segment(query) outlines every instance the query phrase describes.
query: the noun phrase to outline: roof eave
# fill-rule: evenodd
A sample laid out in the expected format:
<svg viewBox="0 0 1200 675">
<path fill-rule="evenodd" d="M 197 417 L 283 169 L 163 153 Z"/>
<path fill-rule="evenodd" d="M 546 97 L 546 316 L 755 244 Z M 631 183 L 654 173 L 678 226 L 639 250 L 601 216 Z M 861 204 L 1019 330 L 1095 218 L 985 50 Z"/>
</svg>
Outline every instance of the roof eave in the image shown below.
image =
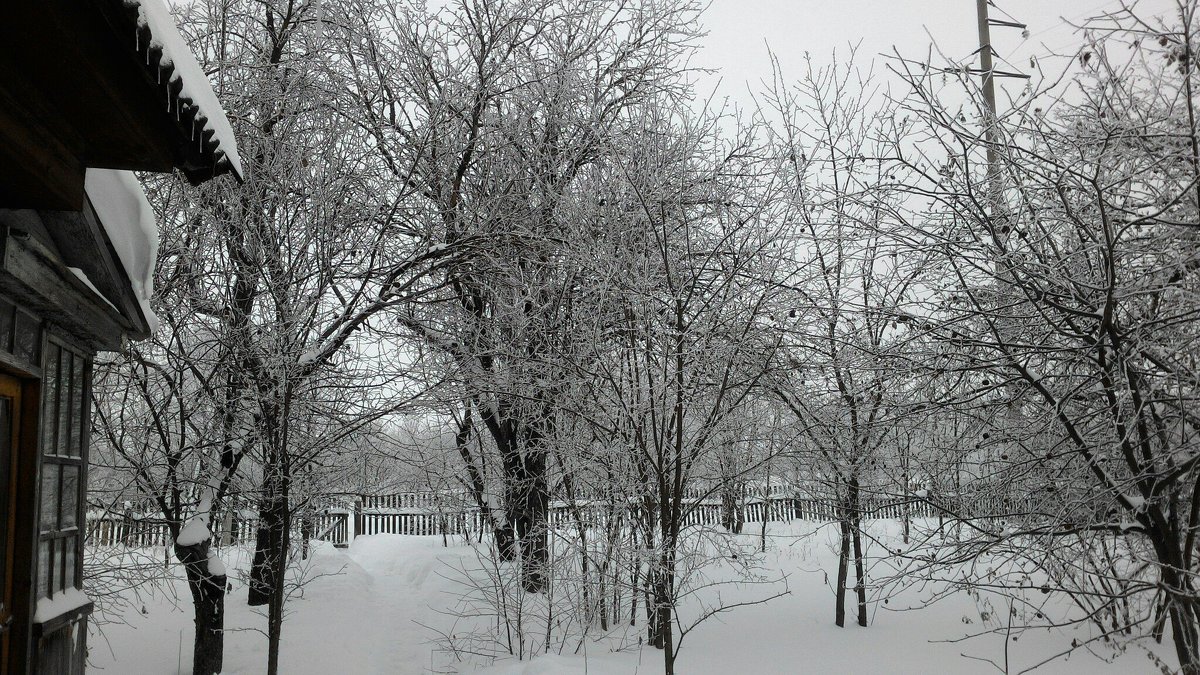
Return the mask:
<svg viewBox="0 0 1200 675">
<path fill-rule="evenodd" d="M 194 186 L 225 174 L 230 174 L 240 182 L 244 179 L 234 163 L 229 160 L 226 150 L 211 128 L 206 127 L 208 121 L 203 110 L 190 99 L 182 95 L 183 83 L 181 78 L 174 78 L 175 68 L 172 62 L 162 63 L 162 47 L 154 43 L 154 37 L 148 25 L 140 25 L 138 19 L 138 5 L 128 3 L 124 0 L 94 0 L 108 19 L 117 35 L 129 36 L 131 60 L 136 61 L 146 83 L 159 91 L 165 104 L 163 112 L 170 119 L 175 130 L 175 164 Z"/>
</svg>

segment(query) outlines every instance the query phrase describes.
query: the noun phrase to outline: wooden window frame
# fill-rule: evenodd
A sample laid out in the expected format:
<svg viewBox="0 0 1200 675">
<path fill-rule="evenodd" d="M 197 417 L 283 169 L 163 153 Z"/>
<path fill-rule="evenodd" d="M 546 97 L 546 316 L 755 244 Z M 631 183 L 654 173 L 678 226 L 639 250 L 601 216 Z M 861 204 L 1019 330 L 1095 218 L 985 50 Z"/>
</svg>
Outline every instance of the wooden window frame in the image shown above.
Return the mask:
<svg viewBox="0 0 1200 675">
<path fill-rule="evenodd" d="M 70 589 L 82 589 L 83 555 L 82 551 L 85 525 L 87 451 L 90 432 L 89 416 L 92 360 L 86 351 L 47 330 L 41 348 L 42 359 L 44 364 L 42 383 L 39 393 L 41 414 L 38 432 L 38 490 L 37 547 L 35 553 L 36 578 L 32 593 L 35 599 L 45 597 L 51 598 Z M 53 528 L 42 530 L 44 500 L 43 482 L 47 466 L 57 466 L 58 481 Z M 76 467 L 74 525 L 65 526 L 64 497 L 64 467 Z M 74 551 L 74 560 L 70 570 L 63 564 L 68 545 Z M 43 569 L 41 552 L 44 544 L 49 548 L 46 565 Z M 68 387 L 63 387 L 63 364 L 68 364 Z M 47 377 L 52 375 L 55 379 L 52 398 Z M 47 359 L 58 357 L 52 371 Z M 63 417 L 63 401 L 68 405 L 69 413 Z M 72 440 L 78 438 L 78 446 L 72 447 Z M 67 454 L 57 454 L 64 447 Z M 72 432 L 77 426 L 78 436 Z M 52 575 L 48 580 L 46 571 Z"/>
</svg>

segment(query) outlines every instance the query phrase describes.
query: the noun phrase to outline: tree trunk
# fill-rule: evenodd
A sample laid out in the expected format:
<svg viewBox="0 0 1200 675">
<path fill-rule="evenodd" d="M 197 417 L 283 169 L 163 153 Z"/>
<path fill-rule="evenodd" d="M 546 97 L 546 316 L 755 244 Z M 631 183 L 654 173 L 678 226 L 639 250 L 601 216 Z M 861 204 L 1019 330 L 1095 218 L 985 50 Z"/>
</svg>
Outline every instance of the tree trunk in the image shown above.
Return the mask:
<svg viewBox="0 0 1200 675">
<path fill-rule="evenodd" d="M 310 541 L 314 535 L 315 525 L 314 521 L 315 519 L 311 508 L 306 508 L 303 512 L 301 523 L 301 560 L 307 560 L 309 552 Z"/>
<path fill-rule="evenodd" d="M 845 602 L 848 567 L 850 552 L 850 527 L 848 511 L 843 505 L 839 522 L 841 537 L 839 551 L 838 573 L 835 591 L 835 624 L 839 627 L 845 627 Z"/>
<path fill-rule="evenodd" d="M 455 438 L 455 443 L 466 470 L 472 496 L 480 512 L 481 519 L 492 531 L 500 561 L 510 562 L 516 558 L 516 543 L 511 520 L 502 523 L 493 511 L 487 497 L 485 479 L 470 450 L 470 438 L 473 431 L 473 420 L 469 406 L 465 409 L 463 421 L 457 427 Z"/>
<path fill-rule="evenodd" d="M 723 527 L 728 531 L 735 534 L 740 534 L 742 522 L 738 512 L 738 496 L 736 493 L 735 484 L 730 481 L 723 481 L 721 493 L 721 522 Z"/>
<path fill-rule="evenodd" d="M 521 517 L 520 521 L 523 525 L 521 536 L 522 584 L 525 591 L 531 593 L 539 593 L 544 591 L 548 583 L 548 537 L 545 490 L 533 490 L 540 493 L 540 497 L 532 495 L 526 511 Z"/>
<path fill-rule="evenodd" d="M 605 579 L 607 572 L 606 566 L 597 566 L 597 589 L 596 593 L 597 601 L 597 608 L 602 632 L 608 632 L 608 606 L 607 589 Z M 616 609 L 614 606 L 614 614 Z"/>
<path fill-rule="evenodd" d="M 233 531 L 234 508 L 232 507 L 238 503 L 238 499 L 229 499 L 228 503 L 232 506 L 225 510 L 221 518 L 221 525 L 219 535 L 219 539 L 222 546 L 227 547 L 234 545 Z"/>
<path fill-rule="evenodd" d="M 260 520 L 256 534 L 256 546 L 250 576 L 248 602 L 250 606 L 269 605 L 273 590 L 280 584 L 276 572 L 275 558 L 285 544 L 283 540 L 287 506 L 282 497 L 279 477 L 268 476 L 264 483 L 264 494 L 259 503 Z"/>
<path fill-rule="evenodd" d="M 287 565 L 288 545 L 290 537 L 290 520 L 287 505 L 287 490 L 285 485 L 284 490 L 284 516 L 281 521 L 282 526 L 280 539 L 282 546 L 274 551 L 271 562 L 273 578 L 276 582 L 271 590 L 268 617 L 268 675 L 279 675 L 279 659 L 285 592 L 284 577 Z"/>
<path fill-rule="evenodd" d="M 176 556 L 184 566 L 193 600 L 195 631 L 192 671 L 194 675 L 216 675 L 223 671 L 223 622 L 227 576 L 210 574 L 208 556 L 212 540 L 206 540 L 198 544 L 187 547 L 175 545 Z"/>
<path fill-rule="evenodd" d="M 767 534 L 768 522 L 771 517 L 772 508 L 770 475 L 768 466 L 768 471 L 762 504 L 761 519 L 760 542 L 760 552 L 765 553 L 767 545 Z"/>
<path fill-rule="evenodd" d="M 1162 581 L 1167 593 L 1167 602 L 1174 644 L 1182 675 L 1200 675 L 1200 629 L 1197 625 L 1197 615 L 1193 607 L 1193 600 L 1181 575 L 1173 567 L 1162 565 Z"/>
<path fill-rule="evenodd" d="M 855 590 L 857 598 L 858 612 L 858 626 L 867 627 L 867 611 L 865 585 L 865 573 L 863 557 L 861 534 L 861 513 L 859 487 L 857 477 L 851 479 L 850 500 L 850 514 L 851 530 L 855 563 Z"/>
<path fill-rule="evenodd" d="M 674 562 L 665 554 L 663 560 L 664 569 L 659 572 L 655 587 L 655 609 L 656 639 L 655 646 L 664 650 L 664 675 L 673 675 L 676 656 L 673 638 L 673 618 L 671 594 L 671 588 L 673 584 L 673 577 L 669 568 Z"/>
<path fill-rule="evenodd" d="M 631 569 L 630 574 L 630 592 L 631 602 L 630 619 L 629 626 L 635 626 L 638 607 L 638 601 L 640 585 L 641 565 L 637 554 L 640 550 L 637 534 L 637 528 L 635 524 L 631 523 L 630 533 L 631 541 L 631 550 L 635 553 L 630 558 Z"/>
<path fill-rule="evenodd" d="M 522 570 L 521 574 L 523 590 L 530 593 L 541 593 L 547 586 L 549 557 L 548 544 L 548 489 L 545 476 L 546 456 L 541 452 L 528 447 L 522 470 L 524 475 L 519 483 L 518 512 L 515 522 L 518 537 L 521 543 Z"/>
</svg>

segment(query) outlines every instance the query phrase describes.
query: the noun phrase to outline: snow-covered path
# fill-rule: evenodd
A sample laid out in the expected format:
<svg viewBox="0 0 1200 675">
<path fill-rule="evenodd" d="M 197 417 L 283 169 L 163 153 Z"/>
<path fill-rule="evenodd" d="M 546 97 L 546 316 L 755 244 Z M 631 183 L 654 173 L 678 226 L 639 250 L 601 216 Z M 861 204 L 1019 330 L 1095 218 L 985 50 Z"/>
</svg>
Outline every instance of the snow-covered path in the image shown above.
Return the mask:
<svg viewBox="0 0 1200 675">
<path fill-rule="evenodd" d="M 415 621 L 443 618 L 433 609 L 444 602 L 445 583 L 429 583 L 431 575 L 437 580 L 437 570 L 458 555 L 473 555 L 467 548 L 445 549 L 437 537 L 361 537 L 352 550 L 318 549 L 306 567 L 306 582 L 288 601 L 281 658 L 282 672 L 307 674 L 374 673 L 430 673 L 431 632 Z M 146 613 L 126 615 L 129 625 L 105 625 L 102 635 L 92 634 L 90 672 L 130 673 L 190 673 L 191 618 L 186 587 L 177 580 L 169 593 L 144 594 L 139 600 Z M 261 673 L 266 661 L 265 616 L 245 605 L 245 587 L 236 581 L 227 604 L 226 674 Z M 225 551 L 233 570 L 245 570 L 248 562 L 248 551 Z M 183 666 L 179 669 L 181 643 Z"/>
</svg>

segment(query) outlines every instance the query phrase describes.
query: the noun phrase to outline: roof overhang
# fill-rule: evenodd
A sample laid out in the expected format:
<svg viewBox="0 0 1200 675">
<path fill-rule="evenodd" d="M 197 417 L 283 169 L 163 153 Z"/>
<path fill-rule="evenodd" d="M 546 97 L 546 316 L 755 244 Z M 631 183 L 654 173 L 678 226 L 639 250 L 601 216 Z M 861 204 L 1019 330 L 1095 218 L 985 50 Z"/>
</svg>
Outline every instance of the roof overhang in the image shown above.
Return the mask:
<svg viewBox="0 0 1200 675">
<path fill-rule="evenodd" d="M 0 43 L 0 167 L 0 207 L 81 210 L 84 203 L 84 171 L 86 167 L 167 172 L 177 167 L 195 184 L 229 172 L 240 178 L 236 149 L 227 121 L 203 73 L 180 38 L 161 0 L 42 0 L 0 3 L 0 25 L 7 27 Z"/>
</svg>

